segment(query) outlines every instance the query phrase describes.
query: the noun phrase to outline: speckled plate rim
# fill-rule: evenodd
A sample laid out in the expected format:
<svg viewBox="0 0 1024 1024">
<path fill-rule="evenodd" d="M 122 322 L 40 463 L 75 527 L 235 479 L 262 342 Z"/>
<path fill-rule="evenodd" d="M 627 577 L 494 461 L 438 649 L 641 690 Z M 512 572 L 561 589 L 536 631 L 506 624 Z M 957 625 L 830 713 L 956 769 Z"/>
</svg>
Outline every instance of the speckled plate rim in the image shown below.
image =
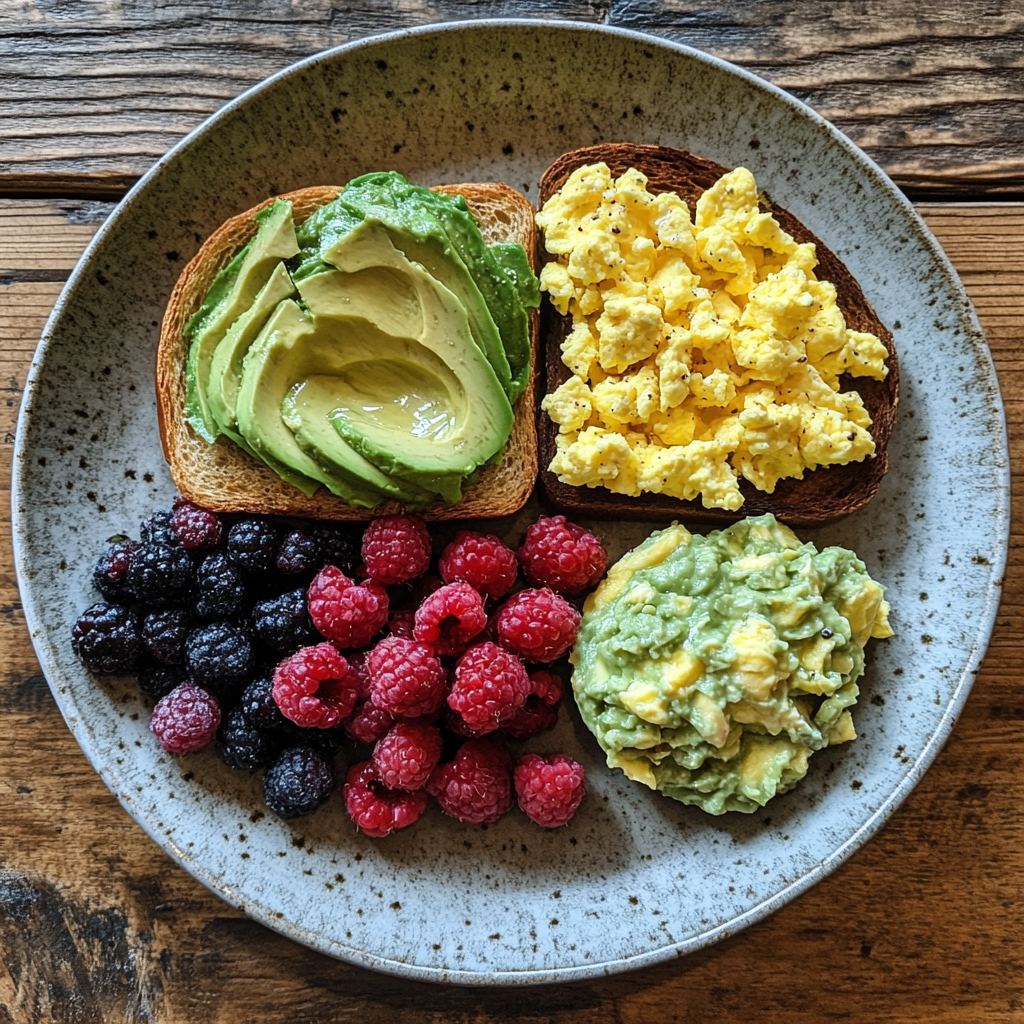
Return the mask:
<svg viewBox="0 0 1024 1024">
<path fill-rule="evenodd" d="M 992 380 L 993 416 L 1000 421 L 991 438 L 999 496 L 992 532 L 1000 542 L 987 579 L 982 613 L 957 686 L 925 748 L 885 801 L 855 832 L 830 855 L 785 888 L 722 925 L 686 939 L 631 957 L 550 970 L 486 971 L 442 970 L 375 956 L 325 939 L 320 935 L 246 902 L 150 824 L 143 809 L 118 787 L 116 774 L 93 747 L 86 731 L 70 727 L 74 709 L 69 691 L 63 694 L 56 682 L 61 671 L 40 639 L 45 629 L 25 585 L 30 577 L 23 538 L 28 524 L 19 509 L 27 492 L 25 436 L 43 359 L 51 336 L 114 222 L 129 213 L 150 182 L 198 138 L 248 103 L 254 96 L 316 64 L 417 36 L 449 34 L 505 26 L 518 26 L 546 32 L 603 33 L 679 54 L 738 77 L 774 97 L 825 132 L 869 173 L 876 187 L 907 212 L 945 280 L 944 285 L 961 303 L 975 339 L 985 336 L 959 276 L 928 227 L 884 171 L 827 120 L 783 90 L 733 64 L 680 43 L 636 31 L 581 22 L 539 20 L 526 18 L 446 22 L 367 37 L 319 52 L 272 75 L 224 105 L 160 158 L 126 195 L 88 245 L 66 283 L 46 323 L 30 367 L 18 417 L 12 478 L 12 517 L 14 562 L 30 637 L 57 704 L 88 759 L 128 813 L 172 859 L 215 894 L 269 928 L 306 946 L 348 962 L 409 979 L 474 986 L 521 986 L 579 981 L 652 966 L 709 946 L 765 918 L 824 878 L 874 836 L 917 784 L 944 745 L 963 708 L 991 636 L 1000 599 L 1010 531 L 1010 467 L 1004 408 L 989 347 L 978 344 L 978 364 Z"/>
</svg>

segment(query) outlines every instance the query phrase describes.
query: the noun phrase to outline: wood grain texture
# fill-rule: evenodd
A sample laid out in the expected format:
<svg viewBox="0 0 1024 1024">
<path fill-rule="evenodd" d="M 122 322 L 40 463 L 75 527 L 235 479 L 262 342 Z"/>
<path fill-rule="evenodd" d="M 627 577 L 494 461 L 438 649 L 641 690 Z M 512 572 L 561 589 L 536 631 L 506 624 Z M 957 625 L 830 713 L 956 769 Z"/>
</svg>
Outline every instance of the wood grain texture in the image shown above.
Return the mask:
<svg viewBox="0 0 1024 1024">
<path fill-rule="evenodd" d="M 243 5 L 212 5 L 183 0 L 0 0 L 0 191 L 57 195 L 120 194 L 173 144 L 221 105 L 264 77 L 316 51 L 369 35 L 433 22 L 503 16 L 556 18 L 600 23 L 655 33 L 733 61 L 791 92 L 834 122 L 914 195 L 1024 193 L 1024 5 L 1018 0 L 924 0 L 849 2 L 838 0 L 495 0 L 261 0 Z"/>
<path fill-rule="evenodd" d="M 1004 595 L 993 640 L 961 719 L 937 761 L 881 834 L 829 878 L 767 920 L 702 953 L 640 972 L 573 985 L 518 991 L 468 990 L 398 981 L 330 960 L 269 932 L 227 906 L 173 864 L 125 814 L 94 772 L 62 721 L 30 648 L 11 567 L 9 473 L 17 400 L 39 332 L 60 285 L 23 277 L 46 262 L 43 242 L 66 260 L 84 243 L 81 221 L 103 214 L 95 205 L 0 201 L 0 264 L 11 283 L 0 286 L 0 370 L 5 400 L 0 413 L 0 754 L 0 1022 L 66 1021 L 302 1024 L 543 1021 L 558 1024 L 639 1024 L 713 1020 L 718 1024 L 770 1022 L 1010 1022 L 1024 1020 L 1024 810 L 1019 795 L 1024 769 L 1021 635 L 1024 630 L 1024 270 L 1015 254 L 1024 247 L 1024 204 L 920 208 L 964 278 L 988 334 L 1006 405 L 1013 468 L 1014 516 Z M 25 248 L 10 240 L 19 222 Z"/>
</svg>

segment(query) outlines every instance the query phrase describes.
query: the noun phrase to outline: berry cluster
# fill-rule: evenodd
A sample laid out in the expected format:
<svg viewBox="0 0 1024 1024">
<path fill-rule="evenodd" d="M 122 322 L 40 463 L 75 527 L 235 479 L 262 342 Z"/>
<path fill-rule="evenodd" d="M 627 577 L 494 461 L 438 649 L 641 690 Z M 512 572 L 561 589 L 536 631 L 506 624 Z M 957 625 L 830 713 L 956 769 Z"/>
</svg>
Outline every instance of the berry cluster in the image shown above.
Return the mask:
<svg viewBox="0 0 1024 1024">
<path fill-rule="evenodd" d="M 559 516 L 538 520 L 515 553 L 495 536 L 461 530 L 433 564 L 432 540 L 425 524 L 413 515 L 375 518 L 364 530 L 324 523 L 281 524 L 267 518 L 219 516 L 177 497 L 171 511 L 154 513 L 140 525 L 140 541 L 114 536 L 94 569 L 93 581 L 105 599 L 86 610 L 72 628 L 75 655 L 94 673 L 137 674 L 141 691 L 155 701 L 150 727 L 166 751 L 177 755 L 201 749 L 214 740 L 227 765 L 250 772 L 263 768 L 265 804 L 284 819 L 310 813 L 326 801 L 335 787 L 335 758 L 347 739 L 358 745 L 342 789 L 347 812 L 366 835 L 381 836 L 416 822 L 432 796 L 446 813 L 466 823 L 490 824 L 510 808 L 514 796 L 529 819 L 550 828 L 570 820 L 584 794 L 583 769 L 568 756 L 527 754 L 514 761 L 505 744 L 555 727 L 563 691 L 562 678 L 548 667 L 566 654 L 575 641 L 581 614 L 564 595 L 578 595 L 601 579 L 607 560 L 598 538 Z M 513 593 L 520 568 L 529 587 Z"/>
</svg>

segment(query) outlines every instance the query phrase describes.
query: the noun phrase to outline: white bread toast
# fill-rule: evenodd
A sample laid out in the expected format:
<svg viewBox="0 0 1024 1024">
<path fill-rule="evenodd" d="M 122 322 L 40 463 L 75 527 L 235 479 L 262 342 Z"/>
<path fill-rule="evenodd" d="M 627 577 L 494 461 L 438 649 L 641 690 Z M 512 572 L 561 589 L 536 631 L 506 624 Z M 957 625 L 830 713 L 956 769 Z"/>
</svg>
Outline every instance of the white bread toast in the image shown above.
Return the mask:
<svg viewBox="0 0 1024 1024">
<path fill-rule="evenodd" d="M 156 364 L 156 389 L 159 426 L 164 455 L 177 488 L 189 500 L 212 511 L 295 516 L 332 520 L 365 521 L 375 516 L 402 512 L 405 506 L 395 501 L 371 509 L 356 508 L 322 487 L 309 498 L 225 437 L 211 445 L 196 433 L 185 416 L 185 366 L 189 344 L 183 329 L 206 295 L 215 276 L 256 233 L 255 214 L 275 200 L 271 199 L 225 222 L 207 240 L 182 273 L 172 293 L 162 324 Z M 514 405 L 515 422 L 500 464 L 483 467 L 476 482 L 464 488 L 462 500 L 451 505 L 440 500 L 418 514 L 428 521 L 506 516 L 518 510 L 528 499 L 537 477 L 537 445 L 535 409 L 539 324 L 538 311 L 530 311 L 530 327 L 533 367 L 528 385 Z M 501 183 L 439 185 L 434 191 L 464 197 L 486 243 L 520 242 L 536 269 L 535 208 L 525 196 Z M 293 216 L 297 225 L 340 193 L 340 186 L 309 187 L 280 197 L 293 203 Z"/>
</svg>

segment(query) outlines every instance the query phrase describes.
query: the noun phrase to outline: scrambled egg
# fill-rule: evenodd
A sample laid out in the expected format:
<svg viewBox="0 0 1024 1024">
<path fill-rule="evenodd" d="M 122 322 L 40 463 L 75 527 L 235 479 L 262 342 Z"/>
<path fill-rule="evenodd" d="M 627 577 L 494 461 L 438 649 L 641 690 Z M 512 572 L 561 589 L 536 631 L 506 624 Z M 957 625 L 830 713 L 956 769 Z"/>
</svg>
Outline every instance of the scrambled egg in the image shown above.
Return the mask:
<svg viewBox="0 0 1024 1024">
<path fill-rule="evenodd" d="M 755 177 L 743 167 L 727 173 L 697 201 L 693 222 L 687 205 L 674 193 L 650 194 L 644 174 L 632 168 L 614 181 L 605 163 L 579 167 L 536 216 L 548 252 L 558 257 L 541 272 L 540 284 L 561 314 L 572 314 L 573 326 L 562 346 L 562 359 L 573 375 L 541 403 L 559 429 L 557 452 L 549 468 L 566 484 L 604 487 L 629 496 L 652 491 L 735 511 L 743 504 L 738 474 L 769 494 L 781 478 L 801 477 L 806 469 L 861 460 L 874 454 L 870 418 L 857 391 L 839 391 L 841 374 L 885 378 L 887 349 L 876 336 L 847 329 L 833 285 L 815 278 L 815 245 L 796 243 L 769 213 L 760 211 Z"/>
<path fill-rule="evenodd" d="M 884 591 L 851 550 L 804 543 L 770 515 L 740 521 L 725 530 L 692 536 L 679 523 L 656 533 L 617 562 L 587 601 L 573 654 L 573 692 L 583 719 L 605 752 L 608 765 L 676 800 L 719 814 L 731 810 L 752 812 L 805 776 L 812 753 L 857 737 L 850 710 L 857 701 L 868 639 L 892 637 Z"/>
</svg>

